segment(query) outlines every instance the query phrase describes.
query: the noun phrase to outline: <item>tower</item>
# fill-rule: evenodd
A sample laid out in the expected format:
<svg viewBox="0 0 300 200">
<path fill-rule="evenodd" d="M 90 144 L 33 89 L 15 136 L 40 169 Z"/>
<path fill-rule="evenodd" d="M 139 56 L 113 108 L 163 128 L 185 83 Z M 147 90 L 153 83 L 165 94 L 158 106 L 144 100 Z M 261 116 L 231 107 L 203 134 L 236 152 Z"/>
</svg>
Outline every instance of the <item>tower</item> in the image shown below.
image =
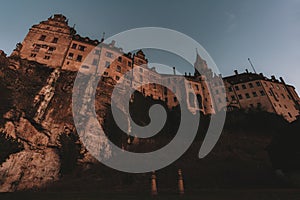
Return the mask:
<svg viewBox="0 0 300 200">
<path fill-rule="evenodd" d="M 211 69 L 208 68 L 207 62 L 203 59 L 201 57 L 199 54 L 197 48 L 196 51 L 196 60 L 194 64 L 195 71 L 194 74 L 196 76 L 204 75 L 207 76 L 212 76 L 212 72 Z"/>
<path fill-rule="evenodd" d="M 74 35 L 76 31 L 68 25 L 68 21 L 65 16 L 60 14 L 56 14 L 50 17 L 45 21 L 43 21 L 38 24 L 31 27 L 22 44 L 22 49 L 21 47 L 20 54 L 21 58 L 25 58 L 31 60 L 47 65 L 51 67 L 58 67 L 62 66 L 63 62 L 72 39 L 72 35 Z"/>
</svg>

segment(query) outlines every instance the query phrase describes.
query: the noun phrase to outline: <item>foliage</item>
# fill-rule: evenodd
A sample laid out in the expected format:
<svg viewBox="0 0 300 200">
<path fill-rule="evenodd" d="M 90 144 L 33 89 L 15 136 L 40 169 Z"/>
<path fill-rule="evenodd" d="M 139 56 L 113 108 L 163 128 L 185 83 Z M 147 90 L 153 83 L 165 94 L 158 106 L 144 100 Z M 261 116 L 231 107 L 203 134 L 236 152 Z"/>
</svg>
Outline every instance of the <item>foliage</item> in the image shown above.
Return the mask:
<svg viewBox="0 0 300 200">
<path fill-rule="evenodd" d="M 72 172 L 75 168 L 77 163 L 77 161 L 80 157 L 80 144 L 77 143 L 78 139 L 78 135 L 72 132 L 68 134 L 62 133 L 60 134 L 58 140 L 60 144 L 59 153 L 60 158 L 61 162 L 61 167 L 60 171 L 62 175 L 68 174 Z"/>
<path fill-rule="evenodd" d="M 0 132 L 0 165 L 12 154 L 17 153 L 23 150 L 23 145 L 17 141 L 17 140 L 12 137 L 8 135 L 3 132 Z"/>
</svg>

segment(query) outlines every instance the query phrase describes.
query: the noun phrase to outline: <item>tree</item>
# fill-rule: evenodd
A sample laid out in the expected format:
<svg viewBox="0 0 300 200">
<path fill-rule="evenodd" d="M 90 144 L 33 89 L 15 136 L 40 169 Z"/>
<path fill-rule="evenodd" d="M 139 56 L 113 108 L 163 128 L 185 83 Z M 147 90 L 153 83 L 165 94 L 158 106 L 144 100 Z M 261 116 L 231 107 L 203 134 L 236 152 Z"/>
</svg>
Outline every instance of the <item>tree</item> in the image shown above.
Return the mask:
<svg viewBox="0 0 300 200">
<path fill-rule="evenodd" d="M 8 157 L 12 154 L 17 153 L 23 150 L 23 144 L 18 142 L 17 140 L 3 132 L 0 132 L 0 165 L 4 162 L 5 162 Z"/>
</svg>

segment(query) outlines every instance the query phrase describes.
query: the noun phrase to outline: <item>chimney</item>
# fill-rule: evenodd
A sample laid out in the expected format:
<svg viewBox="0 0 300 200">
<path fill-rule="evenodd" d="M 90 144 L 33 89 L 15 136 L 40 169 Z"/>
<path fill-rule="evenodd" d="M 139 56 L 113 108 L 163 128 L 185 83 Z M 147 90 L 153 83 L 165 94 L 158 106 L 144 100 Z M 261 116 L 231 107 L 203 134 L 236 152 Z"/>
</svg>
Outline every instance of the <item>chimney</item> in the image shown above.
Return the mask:
<svg viewBox="0 0 300 200">
<path fill-rule="evenodd" d="M 273 74 L 271 77 L 272 80 L 276 80 L 275 76 Z"/>
<path fill-rule="evenodd" d="M 173 69 L 173 74 L 176 75 L 176 71 L 174 66 Z"/>
<path fill-rule="evenodd" d="M 249 72 L 247 68 L 246 71 L 247 75 Z"/>
<path fill-rule="evenodd" d="M 187 72 L 185 72 L 185 76 L 187 76 Z"/>
<path fill-rule="evenodd" d="M 285 82 L 281 76 L 280 78 L 279 78 L 282 83 L 285 84 Z"/>
<path fill-rule="evenodd" d="M 263 73 L 259 73 L 259 75 L 263 77 Z"/>
<path fill-rule="evenodd" d="M 191 73 L 189 73 L 189 76 L 191 76 Z"/>
<path fill-rule="evenodd" d="M 235 75 L 238 75 L 238 70 L 234 70 Z"/>
<path fill-rule="evenodd" d="M 110 44 L 114 47 L 115 45 L 115 40 L 112 40 Z"/>
<path fill-rule="evenodd" d="M 222 74 L 219 74 L 219 77 L 222 78 Z"/>
</svg>

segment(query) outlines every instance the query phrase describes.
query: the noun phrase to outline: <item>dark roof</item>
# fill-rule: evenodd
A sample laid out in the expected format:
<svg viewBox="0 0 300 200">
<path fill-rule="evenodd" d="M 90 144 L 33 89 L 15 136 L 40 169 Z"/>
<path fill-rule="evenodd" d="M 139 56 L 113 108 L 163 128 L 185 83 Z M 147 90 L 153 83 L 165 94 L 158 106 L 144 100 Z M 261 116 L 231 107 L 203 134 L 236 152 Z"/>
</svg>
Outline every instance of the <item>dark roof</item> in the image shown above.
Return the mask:
<svg viewBox="0 0 300 200">
<path fill-rule="evenodd" d="M 251 73 L 240 73 L 242 74 L 231 75 L 233 76 L 224 77 L 223 79 L 231 84 L 245 83 L 246 82 L 257 80 L 264 80 L 268 79 L 261 74 Z"/>
<path fill-rule="evenodd" d="M 78 34 L 77 34 L 73 36 L 73 40 L 82 42 L 96 46 L 100 43 L 98 40 L 93 40 L 88 37 L 82 37 Z"/>
</svg>

